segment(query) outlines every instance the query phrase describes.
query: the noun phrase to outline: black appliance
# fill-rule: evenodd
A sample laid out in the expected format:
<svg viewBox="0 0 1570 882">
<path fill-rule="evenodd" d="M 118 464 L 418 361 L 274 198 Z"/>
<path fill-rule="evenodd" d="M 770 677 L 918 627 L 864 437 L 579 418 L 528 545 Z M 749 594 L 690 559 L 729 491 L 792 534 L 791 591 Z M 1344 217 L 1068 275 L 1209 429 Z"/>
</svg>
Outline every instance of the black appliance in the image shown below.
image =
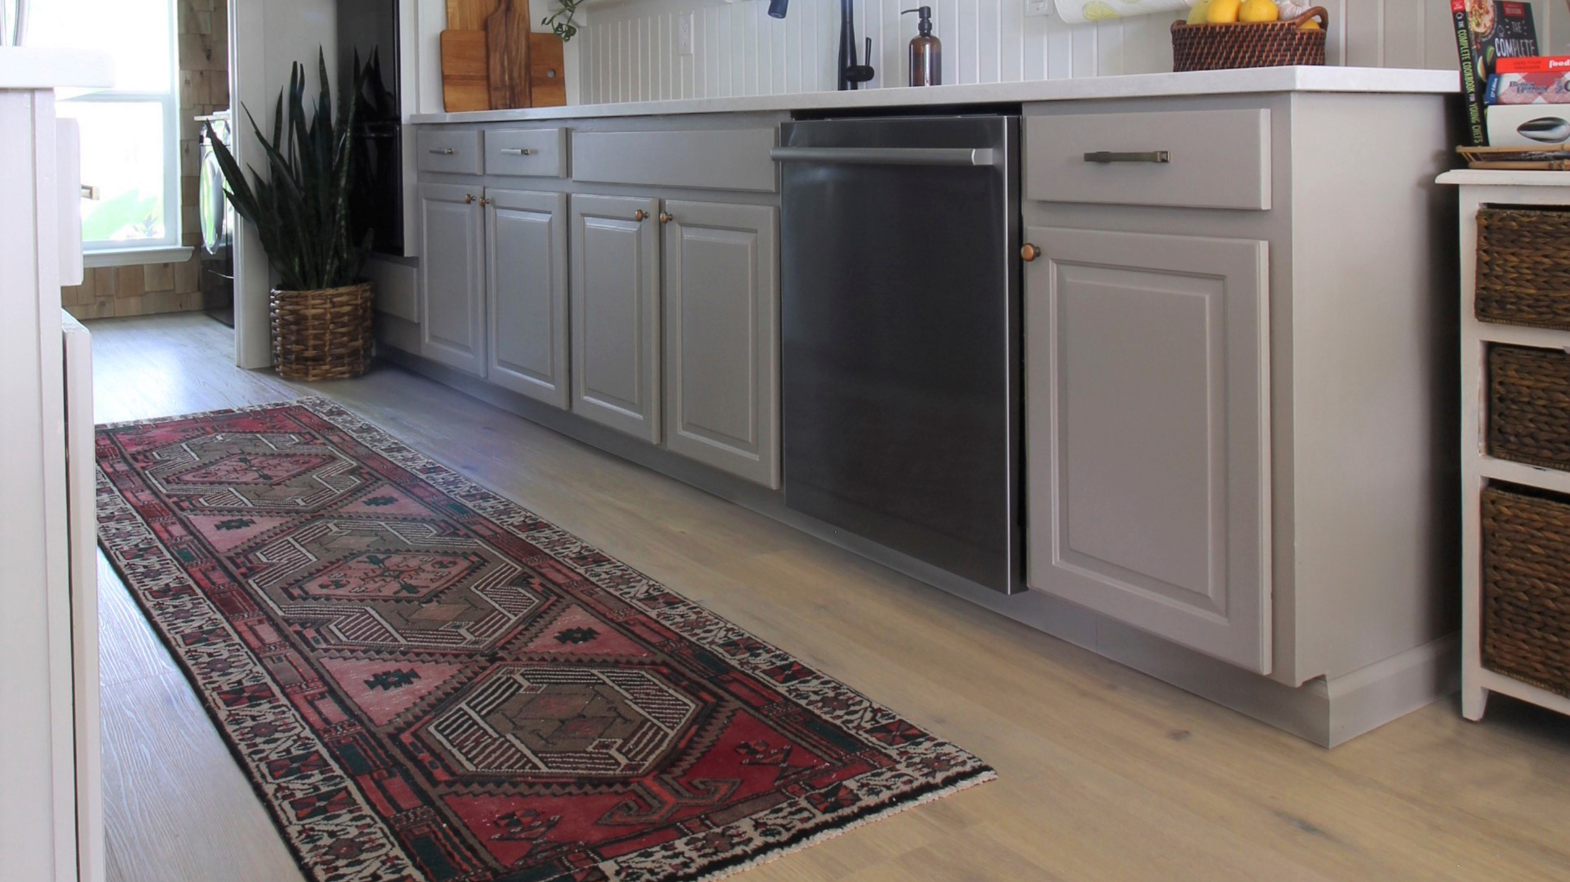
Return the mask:
<svg viewBox="0 0 1570 882">
<path fill-rule="evenodd" d="M 784 481 L 786 506 L 999 592 L 1023 590 L 1021 283 L 1017 115 L 807 120 L 783 125 L 775 158 L 783 164 L 782 276 Z"/>
<path fill-rule="evenodd" d="M 337 0 L 339 84 L 352 84 L 361 75 L 354 139 L 357 172 L 353 200 L 358 223 L 373 229 L 374 250 L 388 255 L 405 255 L 402 98 L 400 91 L 400 0 Z"/>
</svg>

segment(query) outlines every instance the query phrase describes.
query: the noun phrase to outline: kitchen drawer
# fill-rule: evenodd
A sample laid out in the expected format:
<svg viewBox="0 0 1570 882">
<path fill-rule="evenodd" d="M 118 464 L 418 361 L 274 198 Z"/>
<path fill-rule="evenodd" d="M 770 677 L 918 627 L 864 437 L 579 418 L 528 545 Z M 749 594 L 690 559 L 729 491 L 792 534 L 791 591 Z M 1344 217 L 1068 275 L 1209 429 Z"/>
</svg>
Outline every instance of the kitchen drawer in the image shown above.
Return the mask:
<svg viewBox="0 0 1570 882">
<path fill-rule="evenodd" d="M 1159 111 L 1034 116 L 1027 118 L 1024 139 L 1027 199 L 1042 201 L 1260 210 L 1271 208 L 1271 159 L 1270 110 L 1266 109 Z M 1165 161 L 1156 161 L 1156 154 L 1164 154 Z"/>
<path fill-rule="evenodd" d="M 477 129 L 439 129 L 423 127 L 418 130 L 417 141 L 417 166 L 419 171 L 441 173 L 477 175 L 481 173 L 481 132 Z"/>
<path fill-rule="evenodd" d="M 493 130 L 486 132 L 484 138 L 485 170 L 488 175 L 510 176 L 565 177 L 566 130 L 561 128 L 546 129 L 515 129 Z"/>
<path fill-rule="evenodd" d="M 777 140 L 775 128 L 687 131 L 575 132 L 572 142 L 573 179 L 578 181 L 668 187 L 685 187 L 724 190 L 776 192 L 778 175 L 770 153 Z"/>
</svg>

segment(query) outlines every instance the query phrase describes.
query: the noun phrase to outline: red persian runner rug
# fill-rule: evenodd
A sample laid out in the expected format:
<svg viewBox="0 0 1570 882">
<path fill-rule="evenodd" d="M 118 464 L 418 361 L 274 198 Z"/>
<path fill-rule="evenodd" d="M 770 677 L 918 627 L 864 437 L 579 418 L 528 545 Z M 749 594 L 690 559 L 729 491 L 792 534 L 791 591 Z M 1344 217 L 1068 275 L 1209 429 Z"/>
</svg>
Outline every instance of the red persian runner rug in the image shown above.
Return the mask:
<svg viewBox="0 0 1570 882">
<path fill-rule="evenodd" d="M 510 502 L 433 462 L 329 401 L 305 401 L 104 427 L 97 434 L 101 544 L 188 676 L 308 875 L 322 882 L 595 882 L 668 882 L 717 878 L 869 821 L 994 777 L 983 763 Z"/>
</svg>

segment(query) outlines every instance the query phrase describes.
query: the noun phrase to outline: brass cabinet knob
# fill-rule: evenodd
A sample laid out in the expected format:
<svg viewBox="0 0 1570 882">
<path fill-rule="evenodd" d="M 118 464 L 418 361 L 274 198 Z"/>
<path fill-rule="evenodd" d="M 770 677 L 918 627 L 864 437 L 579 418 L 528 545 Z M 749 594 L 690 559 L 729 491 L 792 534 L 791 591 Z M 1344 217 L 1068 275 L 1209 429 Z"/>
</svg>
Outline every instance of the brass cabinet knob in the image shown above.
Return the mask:
<svg viewBox="0 0 1570 882">
<path fill-rule="evenodd" d="M 480 205 L 483 207 L 491 205 L 492 201 L 487 198 L 482 196 L 479 200 Z"/>
<path fill-rule="evenodd" d="M 466 194 L 464 200 L 464 204 L 472 204 L 476 201 L 476 197 L 472 194 Z"/>
<path fill-rule="evenodd" d="M 675 217 L 667 212 L 662 211 L 659 216 L 660 221 L 662 225 L 667 225 L 671 223 L 675 220 Z"/>
<path fill-rule="evenodd" d="M 649 217 L 648 213 L 640 209 L 634 212 L 634 220 L 641 223 Z"/>
<path fill-rule="evenodd" d="M 1032 244 L 1025 244 L 1021 249 L 1021 257 L 1026 262 L 1033 262 L 1041 256 L 1041 250 L 1036 246 Z"/>
</svg>

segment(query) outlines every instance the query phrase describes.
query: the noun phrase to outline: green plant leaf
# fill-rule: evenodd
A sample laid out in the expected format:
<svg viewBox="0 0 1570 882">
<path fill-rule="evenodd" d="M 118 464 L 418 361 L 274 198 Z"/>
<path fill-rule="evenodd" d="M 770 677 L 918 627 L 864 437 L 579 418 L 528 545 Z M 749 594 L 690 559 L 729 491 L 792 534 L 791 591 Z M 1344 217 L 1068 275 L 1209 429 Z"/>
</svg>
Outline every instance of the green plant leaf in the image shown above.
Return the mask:
<svg viewBox="0 0 1570 882">
<path fill-rule="evenodd" d="M 319 89 L 309 113 L 305 105 L 307 82 L 305 65 L 293 64 L 288 85 L 278 94 L 270 138 L 246 108 L 246 116 L 265 157 L 264 174 L 251 167 L 247 178 L 230 150 L 209 133 L 226 185 L 226 193 L 240 217 L 255 228 L 284 289 L 305 290 L 345 286 L 359 281 L 374 238 L 365 219 L 357 219 L 351 193 L 357 176 L 354 131 L 359 94 L 376 59 L 356 68 L 352 92 L 347 83 L 335 107 L 323 50 L 318 53 Z"/>
</svg>

